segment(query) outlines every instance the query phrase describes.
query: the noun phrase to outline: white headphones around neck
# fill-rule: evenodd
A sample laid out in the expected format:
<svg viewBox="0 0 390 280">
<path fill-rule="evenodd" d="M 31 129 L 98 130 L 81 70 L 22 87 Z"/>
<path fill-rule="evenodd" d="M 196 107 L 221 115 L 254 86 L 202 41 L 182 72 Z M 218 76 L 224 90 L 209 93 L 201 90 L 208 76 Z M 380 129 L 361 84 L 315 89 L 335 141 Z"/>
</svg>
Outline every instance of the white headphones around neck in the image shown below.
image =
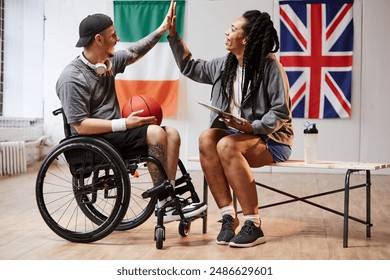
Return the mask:
<svg viewBox="0 0 390 280">
<path fill-rule="evenodd" d="M 81 53 L 81 54 L 79 57 L 85 64 L 95 70 L 95 71 L 98 75 L 102 75 L 111 70 L 112 66 L 112 62 L 108 59 L 103 63 L 99 63 L 95 64 L 90 63 L 85 57 L 83 53 Z"/>
</svg>

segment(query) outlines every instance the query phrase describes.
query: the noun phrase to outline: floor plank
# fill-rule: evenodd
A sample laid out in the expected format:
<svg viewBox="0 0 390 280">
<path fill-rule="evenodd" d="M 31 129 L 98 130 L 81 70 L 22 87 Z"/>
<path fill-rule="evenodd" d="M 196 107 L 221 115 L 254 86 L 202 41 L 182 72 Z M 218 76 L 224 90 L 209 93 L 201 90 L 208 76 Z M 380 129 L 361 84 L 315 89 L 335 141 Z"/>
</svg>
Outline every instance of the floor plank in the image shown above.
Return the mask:
<svg viewBox="0 0 390 280">
<path fill-rule="evenodd" d="M 268 242 L 263 245 L 246 249 L 231 248 L 214 244 L 220 225 L 218 221 L 220 216 L 211 195 L 209 203 L 208 230 L 207 234 L 202 234 L 202 221 L 193 221 L 190 236 L 183 238 L 178 233 L 178 223 L 167 224 L 166 239 L 163 250 L 157 250 L 153 239 L 154 229 L 153 218 L 137 228 L 129 231 L 116 231 L 105 238 L 92 244 L 79 244 L 66 241 L 57 236 L 46 226 L 37 209 L 35 199 L 35 181 L 38 165 L 29 166 L 28 172 L 17 176 L 0 177 L 0 260 L 92 260 L 128 259 L 139 260 L 170 260 L 174 259 L 191 260 L 231 260 L 235 259 L 294 260 L 390 260 L 390 176 L 372 174 L 372 220 L 374 224 L 371 238 L 365 238 L 365 226 L 351 221 L 349 235 L 349 249 L 342 248 L 342 217 L 300 202 L 260 210 L 262 225 Z M 344 176 L 340 174 L 326 174 L 256 173 L 256 180 L 301 195 L 307 195 L 317 191 L 325 191 L 334 186 L 340 187 L 344 182 Z M 364 215 L 364 191 L 355 189 L 351 195 L 351 215 Z M 328 197 L 317 198 L 313 200 L 342 210 L 342 194 L 335 194 Z M 258 191 L 261 204 L 277 201 L 281 196 L 262 189 Z M 202 172 L 192 170 L 191 176 L 200 196 L 202 192 Z M 357 175 L 355 180 L 364 180 L 363 175 Z"/>
</svg>

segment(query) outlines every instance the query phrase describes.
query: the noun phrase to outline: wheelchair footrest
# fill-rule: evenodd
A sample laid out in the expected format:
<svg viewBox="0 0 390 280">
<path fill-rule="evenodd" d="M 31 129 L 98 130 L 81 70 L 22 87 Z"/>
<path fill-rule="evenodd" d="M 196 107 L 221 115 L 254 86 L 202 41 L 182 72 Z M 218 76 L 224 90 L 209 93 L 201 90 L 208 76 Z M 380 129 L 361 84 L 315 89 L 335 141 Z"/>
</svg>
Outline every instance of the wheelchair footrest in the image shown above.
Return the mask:
<svg viewBox="0 0 390 280">
<path fill-rule="evenodd" d="M 148 190 L 146 190 L 143 194 L 142 192 L 142 196 L 144 199 L 149 198 L 155 196 L 160 193 L 167 189 L 167 188 L 172 187 L 172 186 L 168 180 L 166 181 L 160 185 L 152 188 Z"/>
</svg>

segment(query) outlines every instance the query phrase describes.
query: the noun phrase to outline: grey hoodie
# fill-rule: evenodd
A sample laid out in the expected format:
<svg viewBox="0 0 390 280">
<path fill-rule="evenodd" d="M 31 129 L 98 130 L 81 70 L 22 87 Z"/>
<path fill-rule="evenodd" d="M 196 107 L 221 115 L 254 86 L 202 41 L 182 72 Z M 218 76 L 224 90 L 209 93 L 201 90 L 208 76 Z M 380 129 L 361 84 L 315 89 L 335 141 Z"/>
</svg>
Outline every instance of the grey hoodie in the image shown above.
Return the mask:
<svg viewBox="0 0 390 280">
<path fill-rule="evenodd" d="M 290 146 L 293 144 L 293 131 L 291 111 L 291 101 L 289 95 L 289 86 L 287 77 L 283 68 L 274 55 L 270 55 L 265 64 L 265 73 L 264 80 L 266 84 L 266 93 L 264 93 L 264 86 L 260 85 L 256 100 L 254 115 L 252 111 L 251 98 L 251 94 L 247 94 L 241 106 L 241 116 L 251 123 L 255 134 L 264 137 L 268 137 L 277 142 Z M 226 111 L 229 105 L 227 99 L 220 95 L 221 81 L 221 75 L 224 70 L 225 63 L 227 56 L 217 58 L 207 61 L 199 59 L 194 60 L 191 53 L 179 36 L 168 37 L 169 43 L 178 66 L 182 74 L 191 79 L 198 82 L 212 85 L 211 98 L 212 105 Z M 223 123 L 219 121 L 216 113 L 211 112 L 210 117 L 210 127 L 224 127 Z"/>
</svg>

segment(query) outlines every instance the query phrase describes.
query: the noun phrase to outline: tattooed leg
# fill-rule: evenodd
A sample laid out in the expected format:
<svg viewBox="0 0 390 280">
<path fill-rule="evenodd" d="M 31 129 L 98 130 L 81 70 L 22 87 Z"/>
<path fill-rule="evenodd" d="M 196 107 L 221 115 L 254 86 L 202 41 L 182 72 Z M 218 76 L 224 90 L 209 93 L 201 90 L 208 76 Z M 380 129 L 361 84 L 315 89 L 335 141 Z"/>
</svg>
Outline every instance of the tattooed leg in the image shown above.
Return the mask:
<svg viewBox="0 0 390 280">
<path fill-rule="evenodd" d="M 150 155 L 156 158 L 163 166 L 165 168 L 167 164 L 167 153 L 166 149 L 167 148 L 162 145 L 156 144 L 149 144 L 148 149 L 149 155 Z M 165 178 L 162 178 L 162 177 L 157 167 L 153 163 L 149 163 L 148 166 L 149 171 L 152 177 L 153 183 L 154 181 L 155 186 L 157 186 L 164 182 Z"/>
<path fill-rule="evenodd" d="M 169 179 L 171 180 L 175 180 L 178 167 L 178 163 L 180 147 L 181 141 L 180 136 L 177 130 L 173 128 L 169 127 L 165 127 L 164 129 L 166 133 L 167 137 L 167 174 Z"/>
<path fill-rule="evenodd" d="M 167 173 L 167 136 L 164 130 L 159 126 L 153 125 L 149 125 L 147 132 L 147 139 L 148 151 L 149 155 L 155 157 L 162 165 Z M 162 184 L 167 178 L 163 178 L 157 167 L 152 163 L 148 165 L 149 171 L 153 180 L 155 186 Z M 166 193 L 164 192 L 159 194 L 159 201 L 167 197 Z"/>
</svg>

